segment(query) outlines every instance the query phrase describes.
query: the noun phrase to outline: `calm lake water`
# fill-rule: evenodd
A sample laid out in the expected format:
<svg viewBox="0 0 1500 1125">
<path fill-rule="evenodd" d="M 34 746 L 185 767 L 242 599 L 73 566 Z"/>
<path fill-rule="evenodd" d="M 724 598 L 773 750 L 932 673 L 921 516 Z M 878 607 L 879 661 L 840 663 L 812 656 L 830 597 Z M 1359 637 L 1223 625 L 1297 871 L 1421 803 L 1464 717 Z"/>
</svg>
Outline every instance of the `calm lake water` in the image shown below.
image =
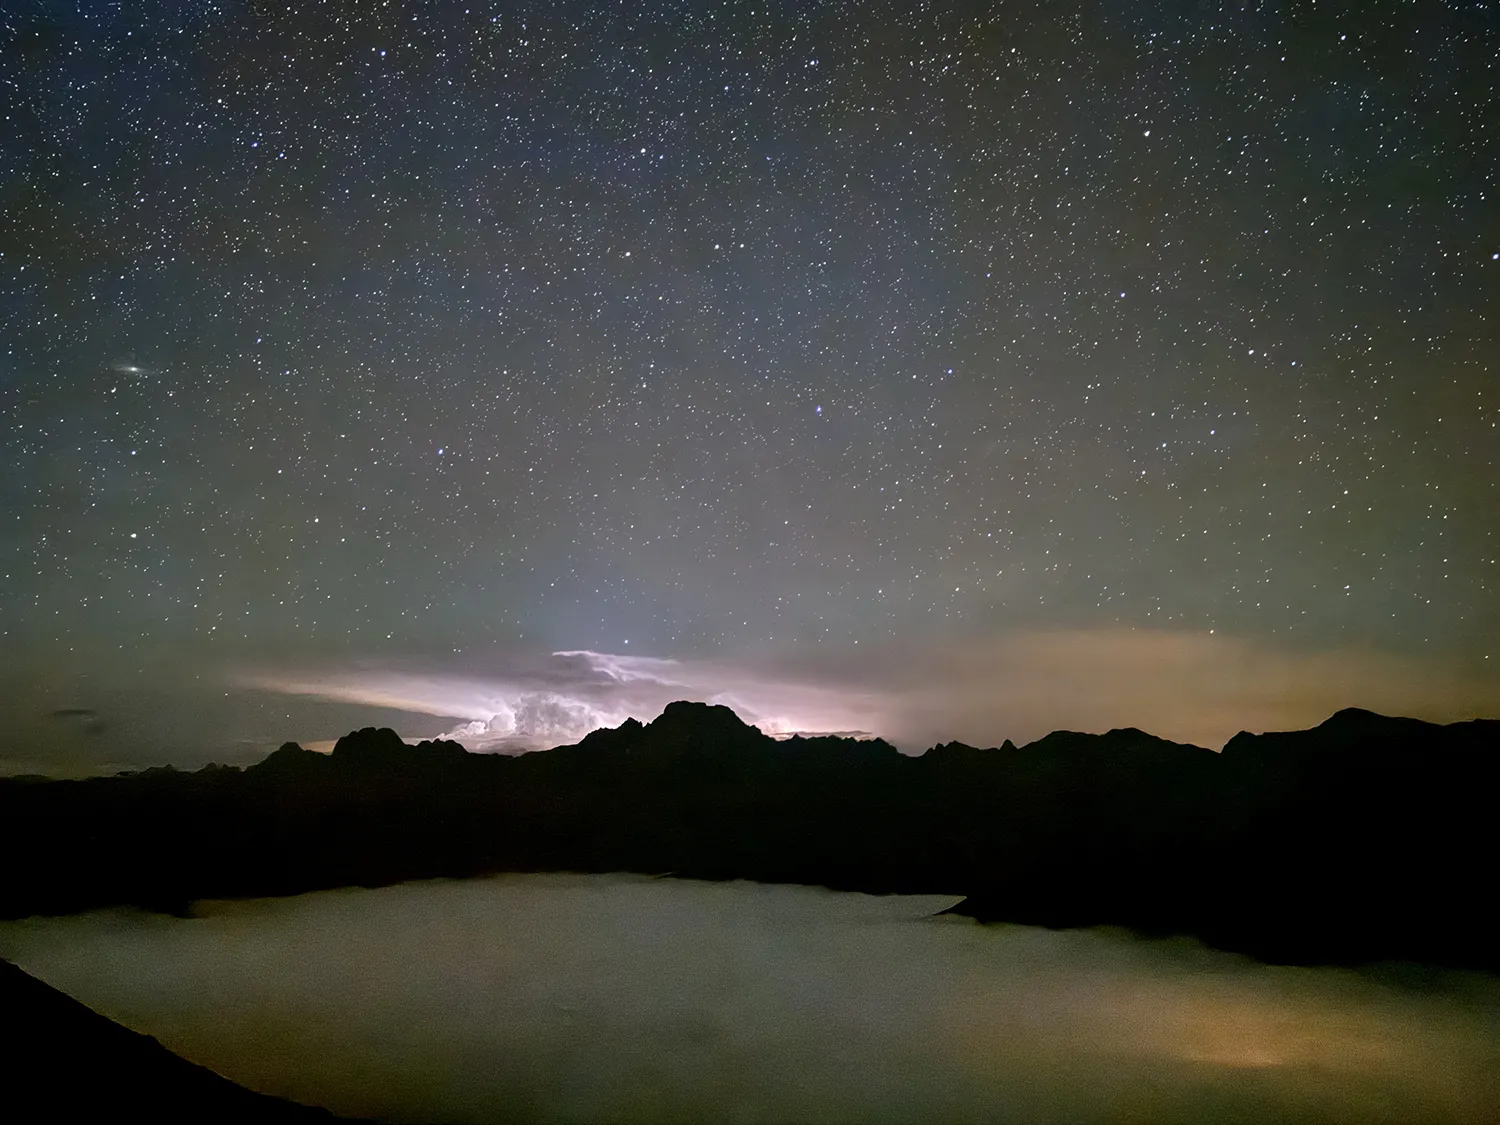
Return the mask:
<svg viewBox="0 0 1500 1125">
<path fill-rule="evenodd" d="M 191 920 L 120 911 L 0 924 L 0 955 L 116 1020 L 248 1086 L 349 1114 L 412 1122 L 931 1122 L 1500 1121 L 1500 982 L 1479 975 L 1268 967 L 1183 942 L 1149 942 L 1111 931 L 1058 932 L 932 917 L 954 897 L 874 897 L 797 887 L 608 876 L 526 876 L 319 893 L 286 899 L 204 904 Z"/>
</svg>

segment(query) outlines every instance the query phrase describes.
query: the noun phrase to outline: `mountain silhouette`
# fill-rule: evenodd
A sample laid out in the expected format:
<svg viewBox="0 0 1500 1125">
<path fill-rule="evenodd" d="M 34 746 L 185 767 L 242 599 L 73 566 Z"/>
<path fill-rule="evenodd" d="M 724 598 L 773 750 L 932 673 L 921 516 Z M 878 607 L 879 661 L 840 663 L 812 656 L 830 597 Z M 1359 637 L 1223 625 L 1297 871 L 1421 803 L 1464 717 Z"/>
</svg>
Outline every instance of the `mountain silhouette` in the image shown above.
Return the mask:
<svg viewBox="0 0 1500 1125">
<path fill-rule="evenodd" d="M 346 1120 L 326 1111 L 254 1092 L 169 1052 L 154 1039 L 114 1023 L 6 961 L 0 960 L 0 1018 L 4 1025 L 4 1082 L 0 1084 L 0 1112 L 9 1122 L 134 1120 L 175 1123 L 223 1122 L 232 1125 L 331 1125 Z"/>
<path fill-rule="evenodd" d="M 1440 725 L 1346 709 L 1311 730 L 1235 735 L 1220 753 L 1126 728 L 1099 734 L 1057 731 L 1027 745 L 980 748 L 950 742 L 911 758 L 884 742 L 831 736 L 772 739 L 725 707 L 682 700 L 645 725 L 634 719 L 556 749 L 513 757 L 469 753 L 452 741 L 407 744 L 387 728 L 350 732 L 326 755 L 288 743 L 249 769 L 158 770 L 78 781 L 0 782 L 0 845 L 10 859 L 0 880 L 0 916 L 63 913 L 126 903 L 186 914 L 197 899 L 269 895 L 506 871 L 669 872 L 684 877 L 804 883 L 865 892 L 964 894 L 955 911 L 978 919 L 1053 926 L 1120 925 L 1153 934 L 1187 934 L 1268 960 L 1311 963 L 1401 959 L 1500 970 L 1500 947 L 1489 937 L 1486 887 L 1500 847 L 1489 831 L 1500 777 L 1500 721 Z"/>
</svg>

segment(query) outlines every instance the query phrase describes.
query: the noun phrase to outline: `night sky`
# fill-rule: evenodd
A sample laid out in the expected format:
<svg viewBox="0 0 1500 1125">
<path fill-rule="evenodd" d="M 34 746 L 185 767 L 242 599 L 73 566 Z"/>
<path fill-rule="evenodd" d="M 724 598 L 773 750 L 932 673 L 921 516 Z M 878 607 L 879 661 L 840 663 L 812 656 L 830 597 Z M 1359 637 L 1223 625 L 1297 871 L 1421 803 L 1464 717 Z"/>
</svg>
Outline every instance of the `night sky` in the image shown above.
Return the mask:
<svg viewBox="0 0 1500 1125">
<path fill-rule="evenodd" d="M 9 3 L 0 19 L 0 754 L 9 764 L 226 758 L 385 720 L 411 736 L 465 727 L 470 741 L 558 737 L 680 695 L 723 699 L 775 729 L 868 729 L 913 743 L 1136 725 L 1217 745 L 1237 728 L 1313 723 L 1347 703 L 1450 719 L 1500 710 L 1500 10 L 1483 3 L 500 3 L 79 3 Z"/>
</svg>

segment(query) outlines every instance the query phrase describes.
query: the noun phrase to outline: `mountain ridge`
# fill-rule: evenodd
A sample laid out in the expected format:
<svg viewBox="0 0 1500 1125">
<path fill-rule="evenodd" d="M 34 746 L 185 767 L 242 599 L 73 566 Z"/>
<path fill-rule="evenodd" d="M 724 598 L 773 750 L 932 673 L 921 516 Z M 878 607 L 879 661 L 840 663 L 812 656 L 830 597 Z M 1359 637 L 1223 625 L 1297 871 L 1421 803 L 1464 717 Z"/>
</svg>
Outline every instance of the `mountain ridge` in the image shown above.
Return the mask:
<svg viewBox="0 0 1500 1125">
<path fill-rule="evenodd" d="M 648 724 L 632 719 L 554 749 L 514 757 L 474 753 L 443 739 L 410 745 L 386 727 L 351 731 L 326 755 L 288 743 L 248 769 L 157 770 L 82 781 L 0 782 L 0 843 L 15 859 L 0 877 L 0 915 L 11 917 L 129 904 L 187 914 L 196 899 L 259 896 L 506 871 L 673 871 L 684 877 L 806 883 L 866 892 L 965 894 L 956 910 L 978 919 L 1058 926 L 1117 924 L 1152 933 L 1186 933 L 1269 960 L 1316 962 L 1403 958 L 1500 971 L 1482 907 L 1481 876 L 1500 859 L 1500 848 L 1483 829 L 1500 788 L 1500 720 L 1434 724 L 1349 709 L 1306 731 L 1238 734 L 1219 752 L 1122 727 L 1100 734 L 1058 730 L 1023 746 L 977 748 L 951 742 L 908 757 L 880 739 L 771 738 L 721 705 L 678 700 Z"/>
</svg>

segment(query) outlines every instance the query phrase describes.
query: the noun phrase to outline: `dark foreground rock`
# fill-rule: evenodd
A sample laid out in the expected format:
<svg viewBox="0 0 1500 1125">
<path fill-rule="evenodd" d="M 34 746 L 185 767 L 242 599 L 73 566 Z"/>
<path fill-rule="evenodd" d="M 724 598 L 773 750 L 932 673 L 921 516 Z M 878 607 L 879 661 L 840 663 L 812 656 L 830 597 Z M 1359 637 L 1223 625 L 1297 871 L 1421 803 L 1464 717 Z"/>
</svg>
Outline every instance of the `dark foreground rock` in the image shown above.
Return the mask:
<svg viewBox="0 0 1500 1125">
<path fill-rule="evenodd" d="M 1443 726 L 1346 710 L 1310 731 L 1235 736 L 1221 754 L 1125 728 L 1098 735 L 1058 731 L 1024 747 L 977 748 L 951 743 L 910 758 L 883 742 L 827 737 L 773 740 L 722 707 L 675 702 L 654 722 L 596 731 L 576 745 L 516 757 L 470 754 L 451 741 L 408 746 L 390 731 L 354 731 L 327 756 L 289 744 L 249 769 L 164 770 L 81 781 L 0 783 L 0 916 L 69 912 L 122 903 L 185 913 L 200 898 L 277 895 L 334 887 L 511 871 L 621 871 L 813 884 L 874 893 L 938 893 L 970 896 L 958 909 L 979 919 L 1055 926 L 1118 925 L 1158 934 L 1182 933 L 1270 960 L 1312 963 L 1402 959 L 1500 971 L 1488 900 L 1500 847 L 1492 830 L 1500 772 L 1500 721 Z"/>
<path fill-rule="evenodd" d="M 13 1123 L 133 1121 L 179 1123 L 221 1122 L 236 1125 L 330 1125 L 347 1120 L 327 1111 L 256 1093 L 171 1053 L 152 1038 L 134 1032 L 98 1014 L 8 962 L 0 961 L 0 1026 L 4 1027 L 0 1090 L 0 1119 Z"/>
</svg>

